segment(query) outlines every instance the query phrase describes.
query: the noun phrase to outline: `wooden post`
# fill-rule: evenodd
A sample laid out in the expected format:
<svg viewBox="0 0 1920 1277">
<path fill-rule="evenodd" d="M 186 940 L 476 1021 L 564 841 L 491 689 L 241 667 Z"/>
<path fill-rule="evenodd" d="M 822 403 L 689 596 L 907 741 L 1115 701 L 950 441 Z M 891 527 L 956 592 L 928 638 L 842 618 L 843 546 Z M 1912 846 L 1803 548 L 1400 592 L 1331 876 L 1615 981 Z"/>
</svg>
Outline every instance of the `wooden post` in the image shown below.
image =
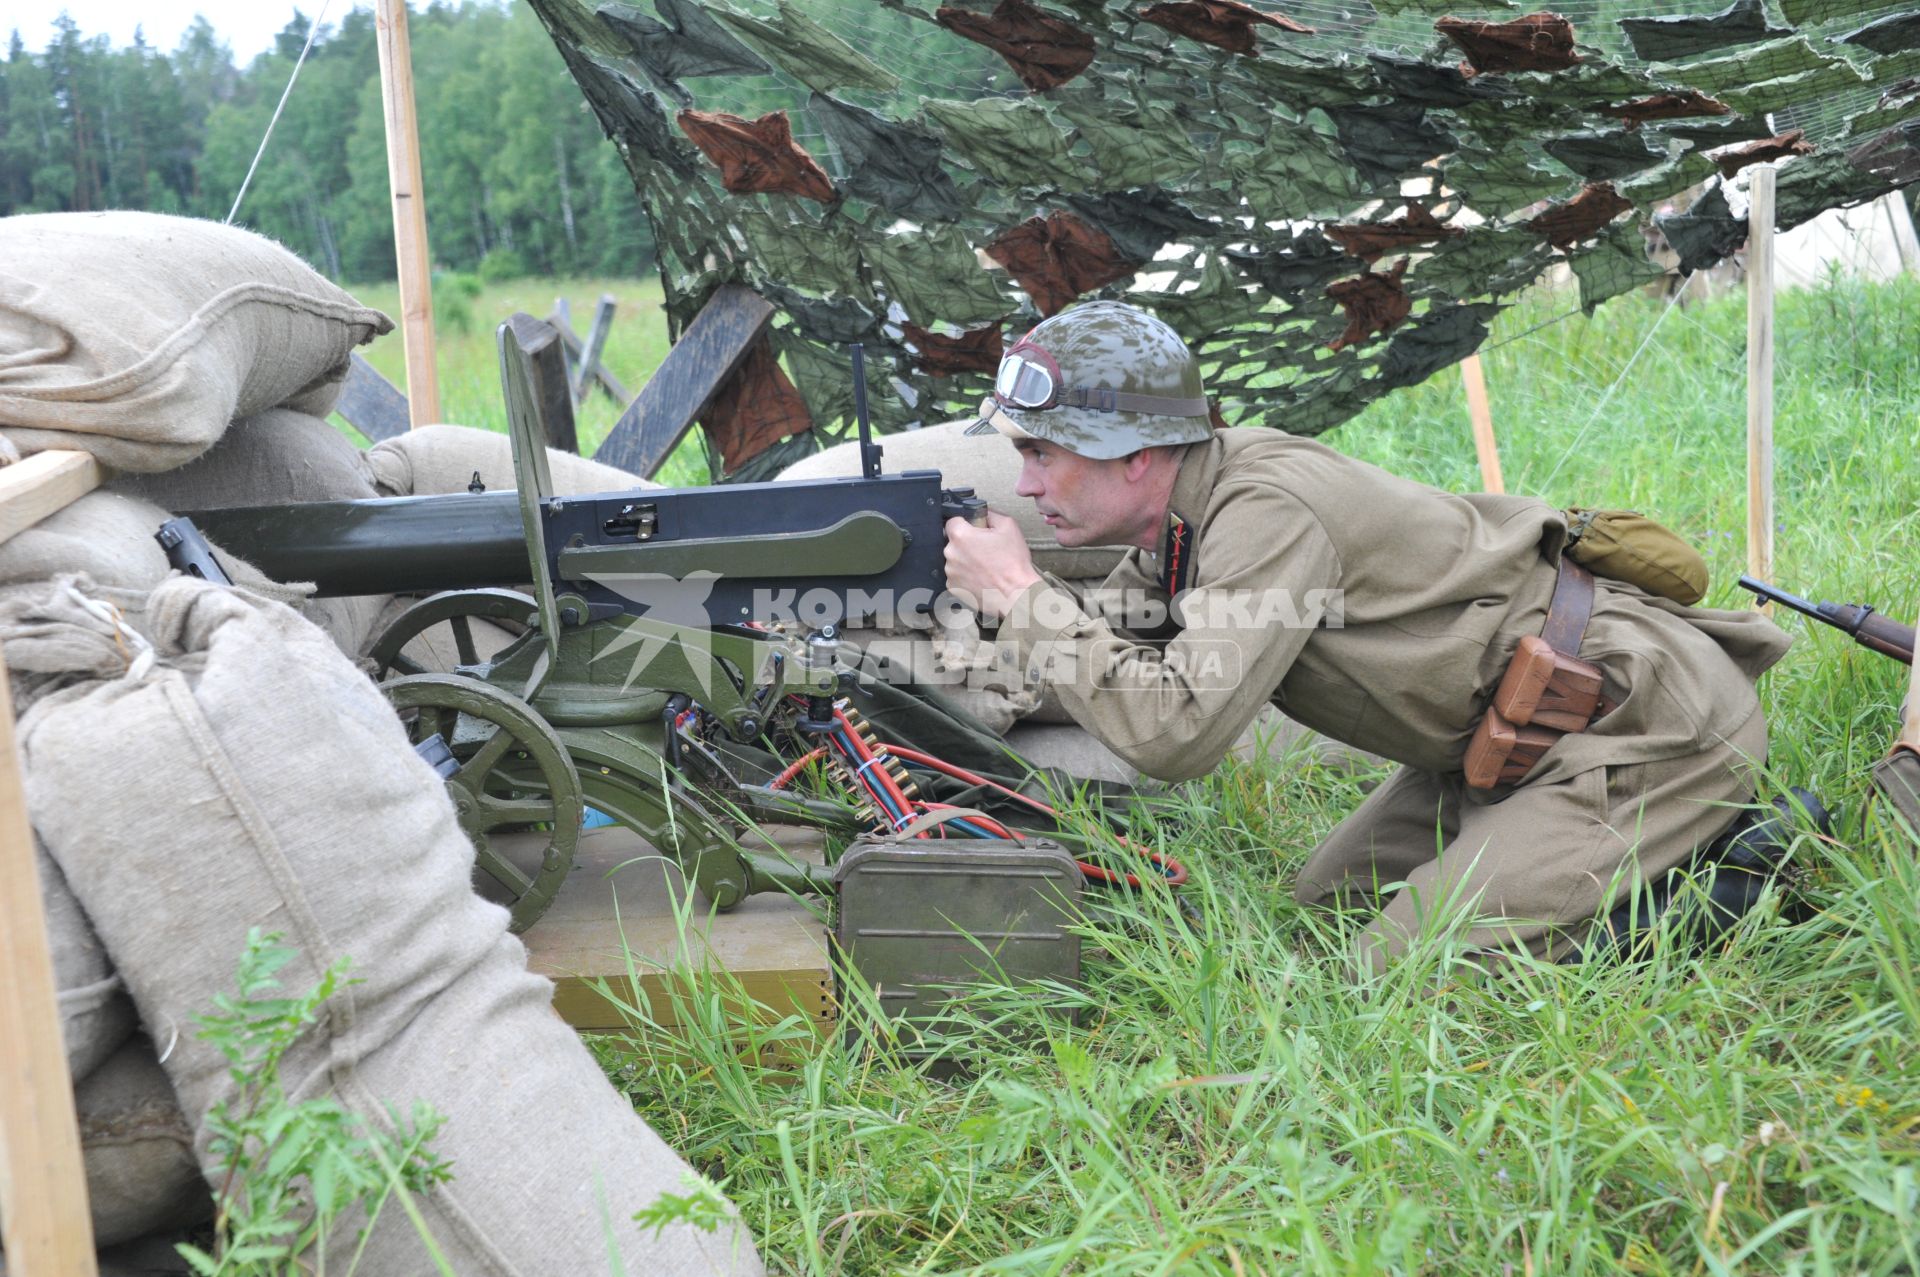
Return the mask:
<svg viewBox="0 0 1920 1277">
<path fill-rule="evenodd" d="M 1461 365 L 1463 382 L 1465 387 L 1473 435 L 1482 479 L 1483 491 L 1500 495 L 1505 491 L 1482 364 L 1477 352 L 1466 356 Z"/>
<path fill-rule="evenodd" d="M 0 660 L 0 1048 L 0 1206 L 7 1271 L 18 1277 L 92 1277 L 97 1271 L 76 1114 L 55 994 L 55 980 L 33 841 L 13 733 L 13 713 L 4 665 Z"/>
<path fill-rule="evenodd" d="M 376 0 L 376 25 L 400 293 L 410 419 L 414 427 L 441 420 L 435 352 L 428 245 L 405 0 Z"/>
<path fill-rule="evenodd" d="M 1920 274 L 1920 242 L 1903 190 L 1894 190 L 1881 197 L 1881 207 L 1890 223 L 1891 231 L 1904 274 Z"/>
<path fill-rule="evenodd" d="M 1750 168 L 1749 234 L 1746 279 L 1748 294 L 1748 498 L 1747 541 L 1749 573 L 1763 580 L 1772 580 L 1774 521 L 1773 443 L 1774 395 L 1774 236 L 1776 172 L 1770 163 Z"/>
<path fill-rule="evenodd" d="M 612 294 L 602 294 L 598 301 L 592 323 L 581 354 L 572 387 L 573 401 L 576 407 L 583 401 L 595 379 L 605 344 L 608 338 L 616 302 Z"/>
</svg>

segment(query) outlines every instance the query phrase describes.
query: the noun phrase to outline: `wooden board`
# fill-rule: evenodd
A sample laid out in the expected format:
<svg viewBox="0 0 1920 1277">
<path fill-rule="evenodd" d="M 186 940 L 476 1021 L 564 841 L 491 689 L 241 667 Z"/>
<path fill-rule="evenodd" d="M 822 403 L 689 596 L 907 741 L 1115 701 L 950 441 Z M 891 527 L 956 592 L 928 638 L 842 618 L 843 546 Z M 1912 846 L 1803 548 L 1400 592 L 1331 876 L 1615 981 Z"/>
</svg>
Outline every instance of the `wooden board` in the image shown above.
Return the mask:
<svg viewBox="0 0 1920 1277">
<path fill-rule="evenodd" d="M 375 25 L 394 225 L 408 398 L 414 427 L 442 420 L 440 405 L 431 292 L 431 257 L 428 240 L 405 0 L 376 0 Z"/>
<path fill-rule="evenodd" d="M 555 1007 L 567 1022 L 580 1030 L 618 1030 L 632 1027 L 620 1009 L 593 987 L 596 980 L 606 980 L 619 998 L 636 1002 L 628 961 L 653 1017 L 662 1024 L 676 1024 L 666 972 L 714 966 L 730 972 L 751 999 L 765 1006 L 775 1019 L 796 1014 L 825 1031 L 837 1020 L 824 921 L 804 902 L 775 893 L 752 896 L 731 912 L 714 915 L 686 885 L 677 868 L 626 829 L 593 830 L 582 836 L 573 872 L 546 914 L 523 935 L 532 969 L 556 981 Z M 819 861 L 818 835 L 784 829 L 775 835 L 789 855 Z M 525 853 L 521 848 L 507 847 L 510 859 Z"/>
<path fill-rule="evenodd" d="M 358 353 L 351 356 L 348 374 L 334 411 L 374 444 L 403 434 L 411 427 L 407 397 Z"/>
<path fill-rule="evenodd" d="M 102 480 L 101 468 L 91 454 L 75 451 L 55 450 L 38 453 L 0 469 L 0 542 L 4 542 L 96 488 Z"/>
<path fill-rule="evenodd" d="M 727 284 L 716 291 L 603 441 L 594 459 L 648 478 L 654 475 L 736 369 L 773 316 L 774 307 L 747 288 Z"/>
</svg>

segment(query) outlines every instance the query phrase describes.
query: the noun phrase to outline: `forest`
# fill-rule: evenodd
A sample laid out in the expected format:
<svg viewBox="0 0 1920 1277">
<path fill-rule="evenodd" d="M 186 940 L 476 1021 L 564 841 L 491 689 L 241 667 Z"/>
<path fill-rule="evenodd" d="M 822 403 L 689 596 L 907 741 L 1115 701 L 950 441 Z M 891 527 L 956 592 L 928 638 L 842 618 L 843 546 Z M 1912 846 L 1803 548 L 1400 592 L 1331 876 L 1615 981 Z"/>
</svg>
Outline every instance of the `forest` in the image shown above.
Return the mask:
<svg viewBox="0 0 1920 1277">
<path fill-rule="evenodd" d="M 652 271 L 651 238 L 618 153 L 604 137 L 540 22 L 524 3 L 463 0 L 412 9 L 410 29 L 432 253 L 437 267 L 494 280 L 529 276 L 637 275 Z M 239 67 L 216 27 L 199 18 L 170 52 L 140 39 L 120 49 L 63 15 L 44 48 L 32 48 L 21 31 L 11 30 L 0 72 L 0 214 L 132 208 L 226 219 L 313 23 L 297 9 L 272 48 Z M 320 29 L 234 221 L 276 238 L 339 281 L 391 280 L 395 272 L 374 17 L 365 7 L 351 9 Z M 756 112 L 795 100 L 776 85 L 742 86 L 738 110 Z"/>
</svg>

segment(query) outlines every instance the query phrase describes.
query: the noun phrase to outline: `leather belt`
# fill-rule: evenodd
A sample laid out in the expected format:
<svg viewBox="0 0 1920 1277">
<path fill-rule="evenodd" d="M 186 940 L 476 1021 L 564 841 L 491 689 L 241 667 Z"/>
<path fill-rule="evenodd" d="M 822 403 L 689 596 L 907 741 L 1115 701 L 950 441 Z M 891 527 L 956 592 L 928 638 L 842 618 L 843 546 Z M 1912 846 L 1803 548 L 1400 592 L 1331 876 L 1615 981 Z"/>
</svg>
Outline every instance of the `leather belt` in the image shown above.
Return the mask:
<svg viewBox="0 0 1920 1277">
<path fill-rule="evenodd" d="M 1595 587 L 1593 573 L 1564 555 L 1559 561 L 1557 578 L 1540 636 L 1554 650 L 1566 656 L 1577 658 L 1594 602 Z"/>
<path fill-rule="evenodd" d="M 1567 733 L 1581 731 L 1613 707 L 1602 695 L 1602 671 L 1577 655 L 1593 608 L 1595 586 L 1592 572 L 1562 556 L 1541 634 L 1523 638 L 1468 746 L 1462 765 L 1468 786 L 1481 789 L 1522 781 L 1551 746 Z"/>
</svg>

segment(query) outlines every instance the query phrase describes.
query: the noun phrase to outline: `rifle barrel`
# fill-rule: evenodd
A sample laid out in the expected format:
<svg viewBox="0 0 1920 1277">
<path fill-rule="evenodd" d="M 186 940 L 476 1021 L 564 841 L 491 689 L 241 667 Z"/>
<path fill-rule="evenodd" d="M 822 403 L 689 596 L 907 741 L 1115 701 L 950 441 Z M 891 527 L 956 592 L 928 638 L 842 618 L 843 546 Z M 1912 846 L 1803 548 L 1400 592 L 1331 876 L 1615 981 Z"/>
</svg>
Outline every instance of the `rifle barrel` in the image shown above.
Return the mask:
<svg viewBox="0 0 1920 1277">
<path fill-rule="evenodd" d="M 1749 575 L 1741 575 L 1738 580 L 1738 585 L 1765 600 L 1779 603 L 1817 619 L 1828 620 L 1819 611 L 1817 605 L 1807 600 L 1777 588 Z"/>
</svg>

